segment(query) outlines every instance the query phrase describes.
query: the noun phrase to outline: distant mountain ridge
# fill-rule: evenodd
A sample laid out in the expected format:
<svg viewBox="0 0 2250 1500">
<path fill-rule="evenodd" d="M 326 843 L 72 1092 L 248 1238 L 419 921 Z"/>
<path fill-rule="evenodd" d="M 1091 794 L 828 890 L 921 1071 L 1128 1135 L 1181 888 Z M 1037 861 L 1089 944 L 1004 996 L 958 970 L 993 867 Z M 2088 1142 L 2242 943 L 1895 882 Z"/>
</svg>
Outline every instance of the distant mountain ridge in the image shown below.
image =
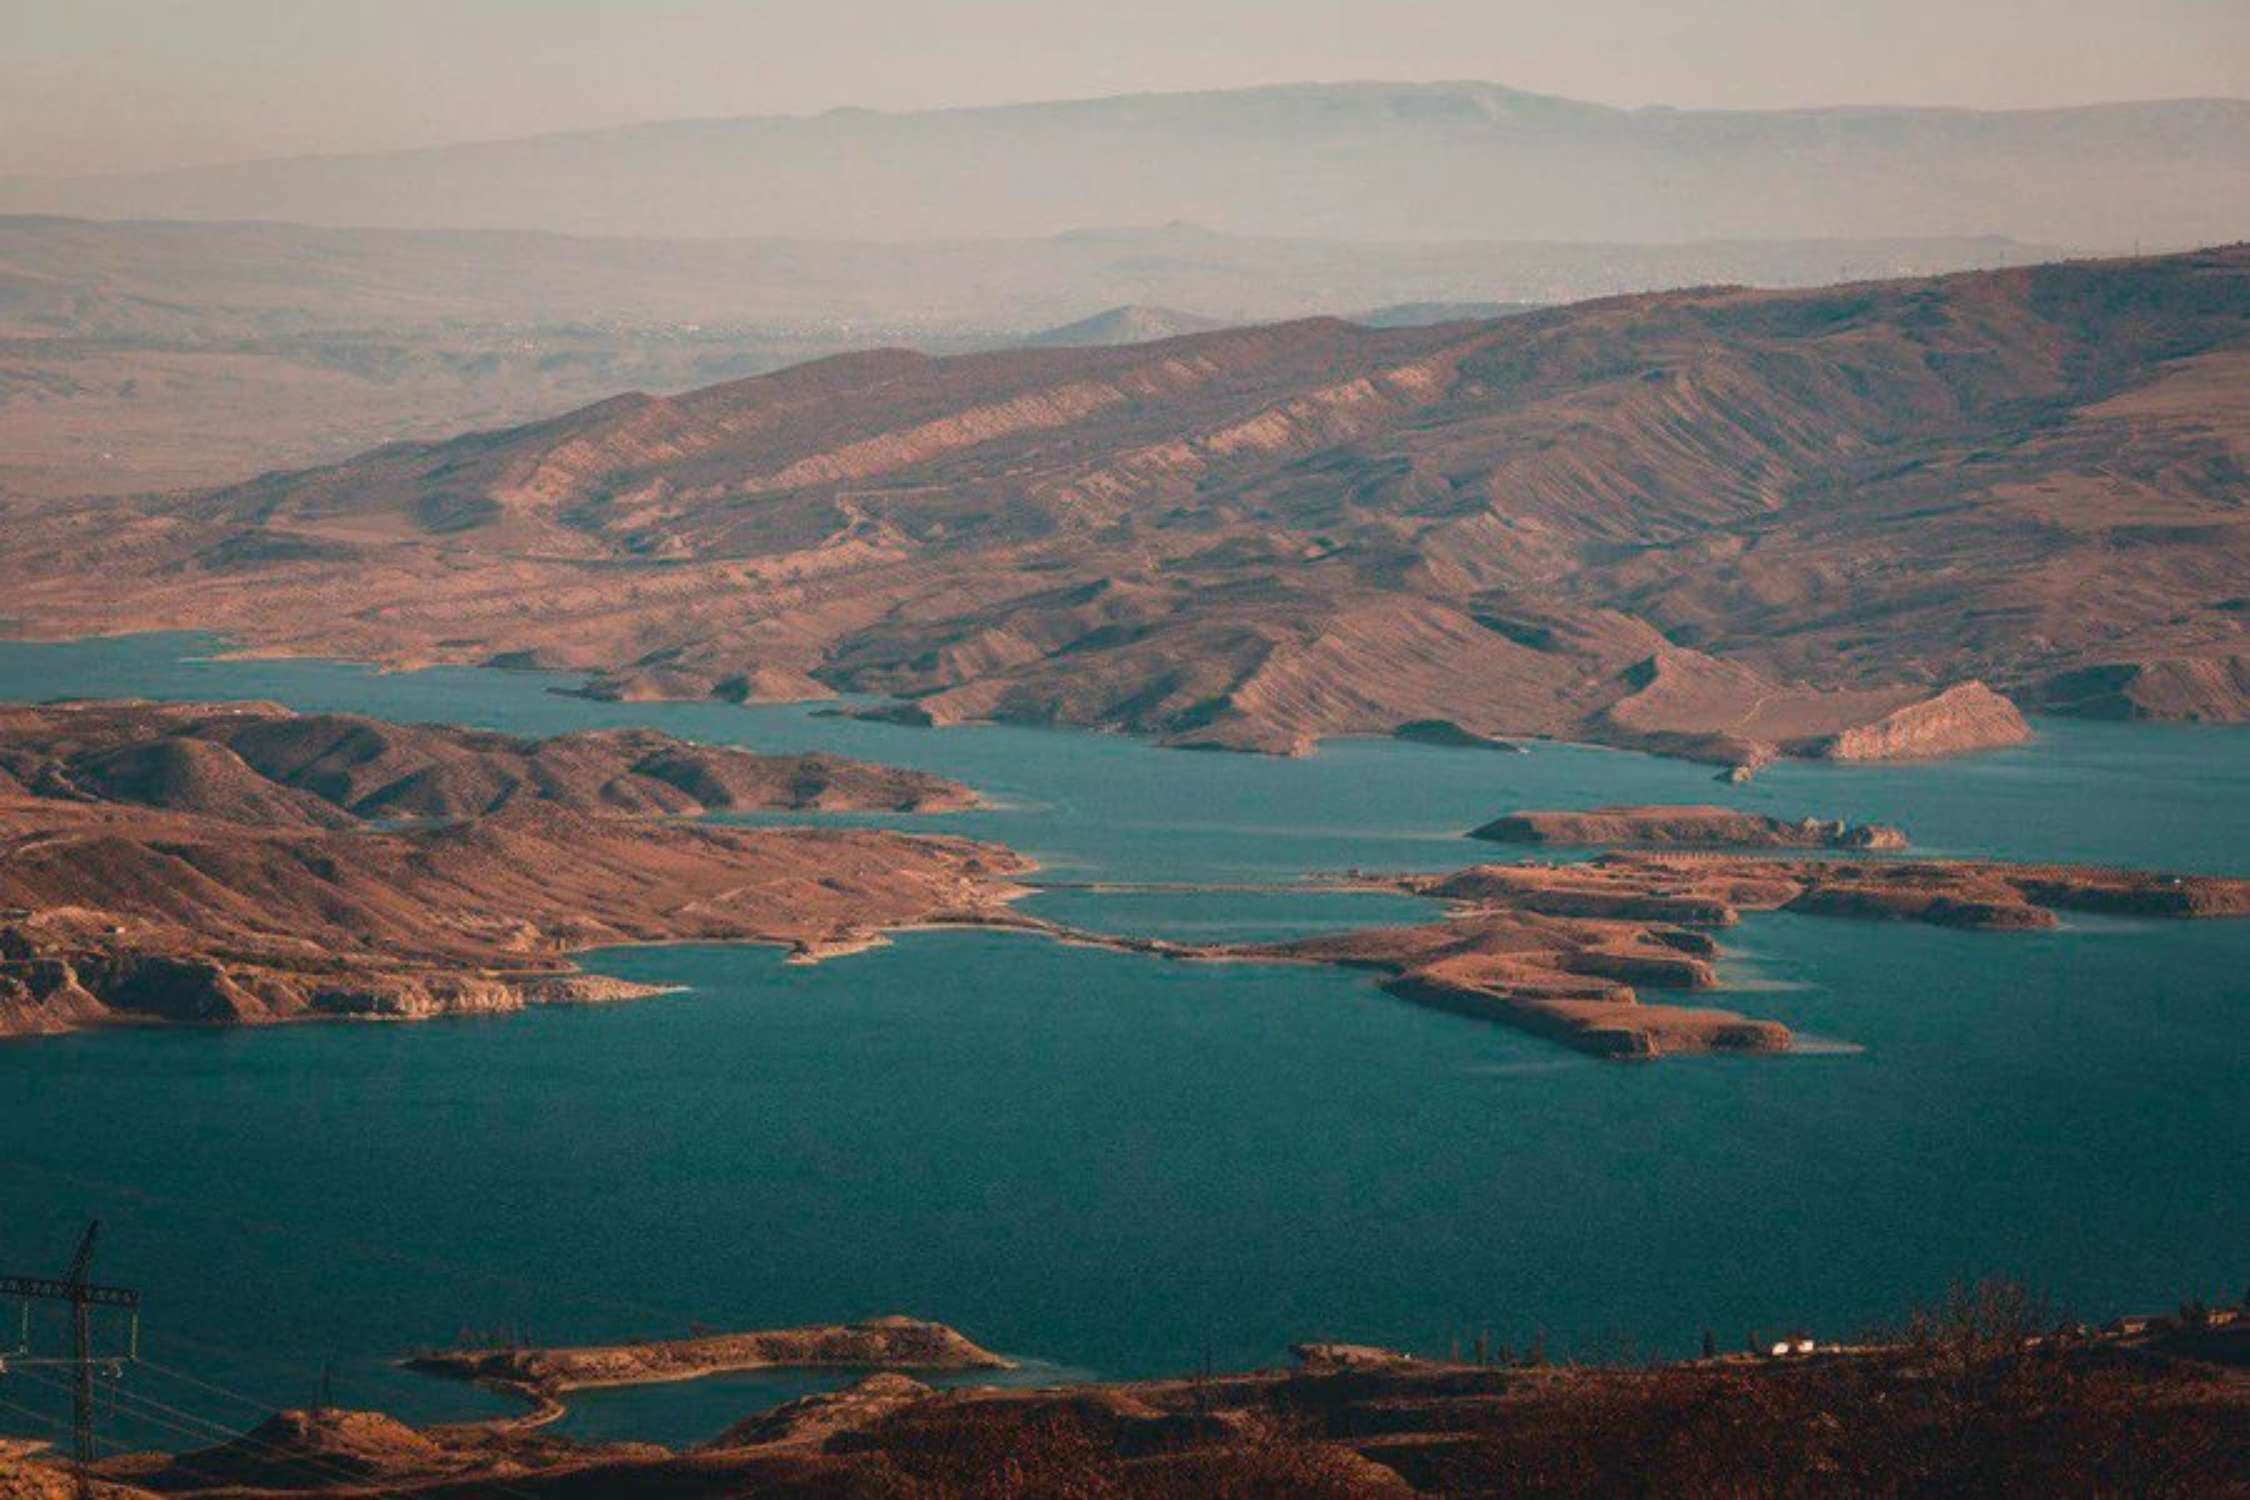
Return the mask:
<svg viewBox="0 0 2250 1500">
<path fill-rule="evenodd" d="M 765 235 L 894 239 L 1039 236 L 1090 223 L 1196 221 L 1236 233 L 1324 238 L 1649 240 L 1999 234 L 2084 248 L 2210 243 L 2250 234 L 2250 102 L 2208 98 L 2005 112 L 1871 107 L 1760 111 L 1618 108 L 1478 83 L 1351 82 L 1135 96 L 900 114 L 848 109 L 815 116 L 682 121 L 382 154 L 285 159 L 123 176 L 0 180 L 0 210 L 426 228 L 523 228 L 674 237 Z"/>
<path fill-rule="evenodd" d="M 1026 347 L 1043 348 L 1096 347 L 1120 345 L 1210 331 L 1226 326 L 1223 320 L 1171 308 L 1142 305 L 1126 305 L 1107 310 L 1082 320 L 1038 332 L 1021 341 Z"/>
<path fill-rule="evenodd" d="M 1019 344 L 1026 335 L 1119 303 L 1183 308 L 1236 325 L 1323 314 L 1429 322 L 1623 291 L 1717 283 L 1789 286 L 2033 263 L 2057 252 L 2007 239 L 1727 241 L 1656 245 L 1476 241 L 1441 244 L 1239 237 L 1184 223 L 1096 228 L 1032 238 L 899 244 L 791 239 L 675 240 L 576 237 L 540 231 L 352 230 L 263 222 L 118 221 L 0 215 L 0 495 L 114 493 L 230 482 L 266 470 L 335 461 L 380 443 L 517 423 L 630 389 L 672 393 L 868 345 L 902 344 L 937 353 Z"/>
</svg>

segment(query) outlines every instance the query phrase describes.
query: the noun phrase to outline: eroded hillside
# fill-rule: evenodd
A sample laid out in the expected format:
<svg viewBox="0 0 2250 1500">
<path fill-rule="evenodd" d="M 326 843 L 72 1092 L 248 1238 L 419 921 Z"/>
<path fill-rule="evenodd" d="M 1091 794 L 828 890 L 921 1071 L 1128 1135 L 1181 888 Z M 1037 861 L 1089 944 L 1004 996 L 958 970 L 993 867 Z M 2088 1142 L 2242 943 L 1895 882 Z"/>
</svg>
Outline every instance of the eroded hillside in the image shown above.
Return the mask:
<svg viewBox="0 0 2250 1500">
<path fill-rule="evenodd" d="M 1574 736 L 1748 765 L 1775 754 L 1892 759 L 2009 742 L 2025 731 L 2010 702 L 2071 713 L 2241 719 L 2249 705 L 2250 251 L 2242 249 L 1775 294 L 1721 289 L 1609 300 L 1483 323 L 1377 330 L 1325 319 L 1108 349 L 1020 351 L 946 359 L 876 350 L 669 398 L 626 396 L 531 426 L 378 450 L 355 461 L 177 501 L 12 508 L 0 578 L 22 627 L 44 634 L 192 624 L 272 647 L 397 662 L 506 660 L 596 672 L 595 691 L 631 696 L 799 697 L 839 689 L 899 696 L 894 715 L 937 724 L 981 718 L 1121 727 L 1183 745 L 1300 752 L 1318 738 L 1441 719 L 1479 733 Z"/>
</svg>

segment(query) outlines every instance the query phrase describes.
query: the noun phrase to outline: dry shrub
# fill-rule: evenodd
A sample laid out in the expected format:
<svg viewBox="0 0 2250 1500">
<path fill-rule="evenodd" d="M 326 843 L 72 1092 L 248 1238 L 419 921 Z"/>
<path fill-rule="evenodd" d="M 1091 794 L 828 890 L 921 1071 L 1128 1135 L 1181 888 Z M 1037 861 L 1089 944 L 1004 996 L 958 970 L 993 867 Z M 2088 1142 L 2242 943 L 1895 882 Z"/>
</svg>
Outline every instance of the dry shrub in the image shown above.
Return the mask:
<svg viewBox="0 0 2250 1500">
<path fill-rule="evenodd" d="M 1074 1411 L 1009 1402 L 952 1404 L 928 1415 L 890 1424 L 883 1433 L 884 1452 L 902 1479 L 901 1492 L 921 1500 L 1000 1500 L 1004 1497 L 1051 1497 L 1055 1500 L 1116 1500 L 1128 1494 L 1121 1477 L 1123 1467 L 1111 1442 L 1100 1439 Z"/>
<path fill-rule="evenodd" d="M 1726 1369 L 1591 1373 L 1507 1411 L 1472 1446 L 1449 1479 L 1463 1491 L 1516 1495 L 1718 1496 L 2203 1495 L 2250 1492 L 2250 1407 L 2200 1376 L 2159 1367 L 2101 1362 L 2051 1336 L 2051 1321 L 2039 1299 L 2005 1282 L 1963 1289 L 1914 1317 L 1896 1355 L 1787 1361 Z"/>
</svg>

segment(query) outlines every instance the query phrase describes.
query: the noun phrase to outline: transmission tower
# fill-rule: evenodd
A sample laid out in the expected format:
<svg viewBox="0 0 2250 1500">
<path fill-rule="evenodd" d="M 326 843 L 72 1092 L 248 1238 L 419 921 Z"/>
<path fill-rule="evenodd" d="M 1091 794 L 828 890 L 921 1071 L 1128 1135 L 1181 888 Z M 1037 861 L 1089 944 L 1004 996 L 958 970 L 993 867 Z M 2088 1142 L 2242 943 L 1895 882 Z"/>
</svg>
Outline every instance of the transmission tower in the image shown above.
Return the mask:
<svg viewBox="0 0 2250 1500">
<path fill-rule="evenodd" d="M 24 1304 L 27 1333 L 29 1304 L 34 1301 L 63 1302 L 70 1310 L 72 1349 L 68 1359 L 32 1357 L 27 1347 L 13 1361 L 25 1366 L 67 1364 L 72 1368 L 74 1454 L 80 1495 L 90 1494 L 89 1469 L 95 1458 L 94 1417 L 94 1376 L 97 1363 L 118 1374 L 126 1361 L 138 1358 L 139 1292 L 134 1289 L 92 1283 L 89 1276 L 101 1221 L 91 1220 L 83 1234 L 64 1277 L 0 1275 L 0 1298 L 14 1297 Z M 125 1353 L 97 1355 L 92 1346 L 92 1312 L 98 1307 L 122 1309 L 130 1316 L 128 1342 Z"/>
</svg>

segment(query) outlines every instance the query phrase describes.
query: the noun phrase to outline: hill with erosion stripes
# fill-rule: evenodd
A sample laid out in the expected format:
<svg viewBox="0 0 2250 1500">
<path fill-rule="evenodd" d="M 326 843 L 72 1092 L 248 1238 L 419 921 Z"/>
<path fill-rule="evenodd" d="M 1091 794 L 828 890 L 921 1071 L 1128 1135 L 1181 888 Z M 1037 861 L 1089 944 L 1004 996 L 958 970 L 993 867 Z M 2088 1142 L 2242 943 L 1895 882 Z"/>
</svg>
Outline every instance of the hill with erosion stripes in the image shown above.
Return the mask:
<svg viewBox="0 0 2250 1500">
<path fill-rule="evenodd" d="M 2240 720 L 2249 706 L 2250 250 L 2240 248 L 1780 293 L 1721 288 L 1618 298 L 1482 322 L 1378 330 L 1324 318 L 1108 348 L 1015 350 L 950 358 L 876 349 L 667 398 L 628 395 L 524 427 L 380 449 L 352 461 L 184 498 L 13 507 L 0 517 L 0 583 L 22 628 L 43 634 L 196 625 L 271 646 L 392 662 L 485 661 L 585 670 L 609 696 L 801 697 L 837 690 L 894 695 L 890 716 L 937 724 L 984 718 L 1129 729 L 1179 745 L 1296 752 L 1320 738 L 1442 719 L 1483 734 L 1570 736 L 1750 765 L 1773 754 L 1891 759 L 2006 742 L 2024 732 L 2013 703 L 2051 712 Z"/>
</svg>

